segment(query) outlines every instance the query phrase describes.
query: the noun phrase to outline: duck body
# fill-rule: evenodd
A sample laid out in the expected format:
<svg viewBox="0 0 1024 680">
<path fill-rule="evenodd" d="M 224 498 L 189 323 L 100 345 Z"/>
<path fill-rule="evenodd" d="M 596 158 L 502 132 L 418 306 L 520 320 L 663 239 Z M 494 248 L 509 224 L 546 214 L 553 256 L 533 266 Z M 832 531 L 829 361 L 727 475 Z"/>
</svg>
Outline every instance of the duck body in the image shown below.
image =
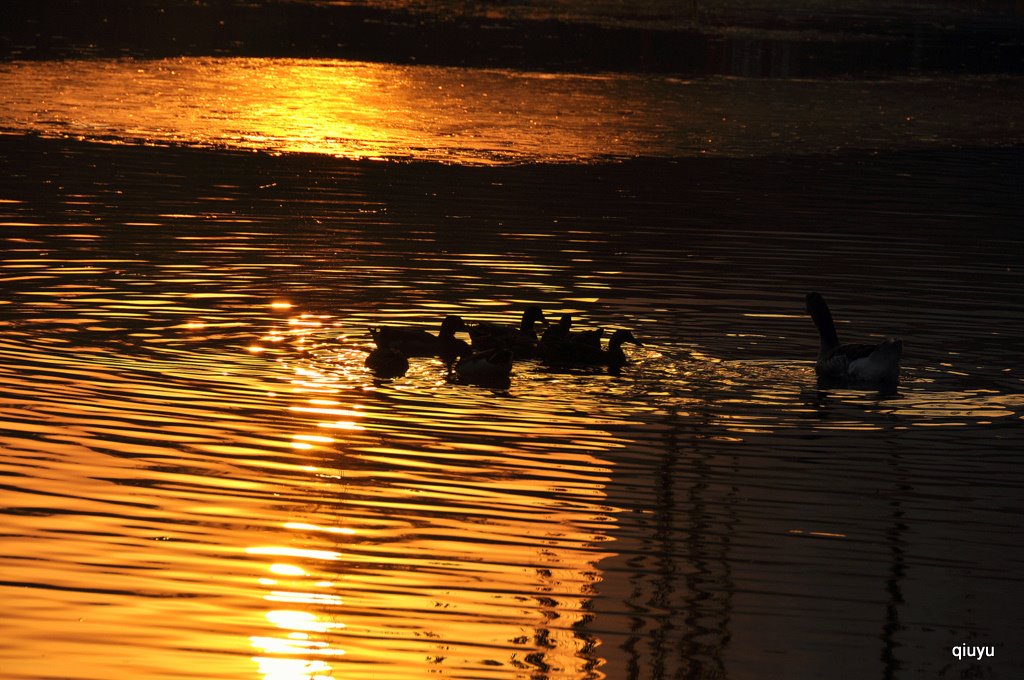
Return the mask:
<svg viewBox="0 0 1024 680">
<path fill-rule="evenodd" d="M 586 365 L 593 366 L 607 366 L 614 369 L 620 368 L 628 362 L 628 358 L 622 348 L 623 343 L 628 343 L 643 346 L 629 330 L 621 329 L 615 331 L 610 338 L 607 349 L 602 349 L 599 342 L 599 335 L 595 336 L 587 334 L 578 340 L 574 340 L 571 336 L 565 341 L 546 348 L 544 359 L 545 363 L 558 366 Z"/>
<path fill-rule="evenodd" d="M 460 339 L 452 337 L 441 342 L 441 346 L 437 355 L 444 363 L 450 373 L 454 365 L 460 358 L 468 356 L 472 353 L 471 346 L 466 342 Z"/>
<path fill-rule="evenodd" d="M 596 347 L 600 347 L 604 331 L 603 327 L 595 329 L 590 329 L 582 331 L 574 331 L 570 333 L 569 340 L 574 343 Z"/>
<path fill-rule="evenodd" d="M 420 328 L 378 327 L 369 329 L 377 348 L 389 348 L 399 351 L 407 357 L 433 357 L 451 353 L 458 343 L 465 343 L 455 338 L 456 331 L 466 330 L 466 325 L 460 317 L 452 315 L 444 318 L 438 336 Z"/>
<path fill-rule="evenodd" d="M 820 346 L 815 365 L 815 371 L 820 380 L 842 386 L 863 386 L 894 389 L 899 379 L 903 344 L 900 338 L 889 338 L 877 344 L 853 343 L 844 344 L 840 342 L 830 310 L 823 297 L 819 293 L 813 292 L 806 296 L 806 309 L 811 316 L 819 332 Z"/>
<path fill-rule="evenodd" d="M 533 305 L 525 309 L 519 326 L 482 322 L 468 328 L 474 351 L 484 351 L 492 349 L 505 348 L 510 349 L 516 358 L 530 358 L 536 355 L 538 339 L 535 324 L 539 322 L 543 324 L 547 323 L 542 310 L 539 306 Z"/>
<path fill-rule="evenodd" d="M 395 378 L 403 376 L 408 370 L 409 366 L 408 358 L 400 351 L 390 346 L 377 348 L 368 354 L 363 364 L 368 368 L 379 378 Z"/>
<path fill-rule="evenodd" d="M 453 377 L 455 382 L 462 384 L 503 388 L 509 386 L 513 360 L 513 351 L 507 348 L 497 348 L 478 352 L 473 352 L 459 359 L 453 369 Z"/>
<path fill-rule="evenodd" d="M 848 381 L 852 384 L 894 383 L 898 381 L 902 351 L 902 341 L 898 338 L 889 338 L 877 345 L 865 344 L 843 344 L 820 353 L 816 362 L 816 373 L 822 378 Z"/>
<path fill-rule="evenodd" d="M 558 359 L 564 355 L 568 356 L 578 351 L 592 353 L 585 348 L 589 347 L 601 351 L 601 337 L 604 333 L 604 329 L 596 329 L 589 331 L 572 331 L 572 316 L 563 313 L 556 324 L 548 327 L 538 344 L 538 353 L 545 362 L 558 363 Z"/>
</svg>

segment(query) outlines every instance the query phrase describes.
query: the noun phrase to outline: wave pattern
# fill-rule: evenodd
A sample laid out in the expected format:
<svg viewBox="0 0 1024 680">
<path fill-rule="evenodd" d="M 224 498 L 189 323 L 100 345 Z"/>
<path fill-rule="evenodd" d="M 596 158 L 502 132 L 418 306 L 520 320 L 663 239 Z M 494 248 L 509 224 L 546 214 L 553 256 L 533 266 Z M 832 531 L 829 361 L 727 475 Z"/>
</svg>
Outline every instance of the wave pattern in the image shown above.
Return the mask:
<svg viewBox="0 0 1024 680">
<path fill-rule="evenodd" d="M 23 147 L 38 162 L 4 174 L 0 219 L 7 247 L 0 256 L 0 458 L 3 597 L 9 608 L 0 637 L 0 664 L 9 678 L 209 677 L 558 678 L 741 677 L 798 648 L 877 676 L 902 664 L 939 671 L 946 658 L 930 650 L 1013 627 L 998 592 L 1020 587 L 1018 441 L 1024 409 L 1019 364 L 1022 344 L 1014 187 L 1001 191 L 998 154 L 962 171 L 987 188 L 986 202 L 931 201 L 938 177 L 964 162 L 936 158 L 817 167 L 704 165 L 698 182 L 687 165 L 487 169 L 358 164 L 182 150 L 160 151 L 38 141 L 7 146 L 12 165 Z M 438 360 L 416 360 L 403 378 L 376 381 L 362 365 L 371 324 L 435 325 L 447 313 L 475 320 L 512 320 L 530 302 L 590 325 L 632 327 L 645 342 L 621 376 L 519 363 L 507 392 L 451 385 Z M 802 294 L 813 287 L 831 296 L 844 335 L 902 334 L 907 340 L 906 378 L 897 396 L 820 388 L 813 381 L 814 330 L 802 312 Z M 828 675 L 812 658 L 787 660 L 793 678 Z M 743 172 L 780 185 L 766 197 Z"/>
</svg>

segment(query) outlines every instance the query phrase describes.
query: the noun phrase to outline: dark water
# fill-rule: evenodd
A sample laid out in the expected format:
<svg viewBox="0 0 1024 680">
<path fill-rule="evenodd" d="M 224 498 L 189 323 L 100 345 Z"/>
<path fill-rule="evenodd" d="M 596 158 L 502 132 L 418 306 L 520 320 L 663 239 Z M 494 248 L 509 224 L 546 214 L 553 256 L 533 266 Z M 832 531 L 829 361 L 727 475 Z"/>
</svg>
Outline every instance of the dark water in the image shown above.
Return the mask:
<svg viewBox="0 0 1024 680">
<path fill-rule="evenodd" d="M 1021 618 L 1010 604 L 1021 592 L 1020 520 L 1023 318 L 1018 150 L 981 150 L 749 160 L 710 159 L 492 168 L 346 161 L 314 156 L 121 146 L 7 136 L 0 139 L 2 441 L 4 618 L 0 665 L 8 678 L 213 677 L 551 678 L 1010 677 L 1021 670 Z M 403 322 L 432 327 L 449 312 L 475 319 L 512 319 L 529 302 L 577 317 L 582 326 L 631 327 L 644 342 L 620 377 L 519 363 L 507 392 L 448 385 L 439 362 L 418 359 L 404 378 L 377 382 L 363 366 L 370 324 Z M 801 308 L 804 292 L 825 292 L 848 339 L 902 335 L 906 343 L 905 377 L 897 395 L 817 388 L 813 375 L 814 329 Z M 950 650 L 960 644 L 995 645 L 995 659 L 956 661 Z"/>
</svg>

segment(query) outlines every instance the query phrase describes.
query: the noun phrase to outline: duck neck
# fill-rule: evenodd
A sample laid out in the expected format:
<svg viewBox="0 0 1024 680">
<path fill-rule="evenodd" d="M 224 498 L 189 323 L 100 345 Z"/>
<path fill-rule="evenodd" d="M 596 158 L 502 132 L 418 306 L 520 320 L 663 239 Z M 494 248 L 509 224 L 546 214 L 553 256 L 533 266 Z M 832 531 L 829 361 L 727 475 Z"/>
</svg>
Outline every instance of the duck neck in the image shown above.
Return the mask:
<svg viewBox="0 0 1024 680">
<path fill-rule="evenodd" d="M 821 347 L 822 351 L 832 349 L 840 344 L 837 333 L 836 327 L 828 306 L 822 302 L 822 304 L 813 306 L 809 311 L 820 335 Z"/>
<path fill-rule="evenodd" d="M 455 324 L 450 321 L 447 318 L 442 324 L 438 335 L 439 339 L 453 339 L 456 332 Z"/>
<path fill-rule="evenodd" d="M 609 343 L 608 349 L 605 356 L 608 364 L 613 366 L 625 363 L 626 357 L 624 350 L 622 348 L 623 338 L 613 336 Z"/>
<path fill-rule="evenodd" d="M 627 340 L 627 336 L 619 335 L 617 331 L 609 340 L 608 351 L 611 353 L 618 353 L 616 354 L 625 355 L 621 347 Z"/>
</svg>

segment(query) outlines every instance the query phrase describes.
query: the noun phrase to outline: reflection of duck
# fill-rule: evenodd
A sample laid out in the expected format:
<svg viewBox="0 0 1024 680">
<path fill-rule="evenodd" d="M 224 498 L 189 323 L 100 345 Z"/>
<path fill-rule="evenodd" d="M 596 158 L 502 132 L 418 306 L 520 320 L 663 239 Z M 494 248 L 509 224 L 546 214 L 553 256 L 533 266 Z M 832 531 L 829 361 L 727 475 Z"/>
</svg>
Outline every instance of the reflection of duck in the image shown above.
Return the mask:
<svg viewBox="0 0 1024 680">
<path fill-rule="evenodd" d="M 513 352 L 506 348 L 497 348 L 480 352 L 475 352 L 461 358 L 454 366 L 454 377 L 456 382 L 464 384 L 493 387 L 505 387 L 509 385 L 512 366 Z"/>
<path fill-rule="evenodd" d="M 629 362 L 622 348 L 622 344 L 627 343 L 642 346 L 641 342 L 635 338 L 630 330 L 621 329 L 614 332 L 611 337 L 607 349 L 602 349 L 597 338 L 589 335 L 579 341 L 573 341 L 571 337 L 568 341 L 559 343 L 550 348 L 543 359 L 548 363 L 555 365 L 604 365 L 616 369 Z"/>
<path fill-rule="evenodd" d="M 391 346 L 377 348 L 368 354 L 364 363 L 378 378 L 394 378 L 403 376 L 408 370 L 409 364 L 407 357 L 400 351 Z"/>
<path fill-rule="evenodd" d="M 819 332 L 821 344 L 815 367 L 817 375 L 824 380 L 850 385 L 868 385 L 894 388 L 899 378 L 902 342 L 899 338 L 889 338 L 879 344 L 840 344 L 834 322 L 829 308 L 823 297 L 817 291 L 806 295 L 806 309 L 811 316 Z"/>
<path fill-rule="evenodd" d="M 452 315 L 444 318 L 437 336 L 418 328 L 382 327 L 371 328 L 370 333 L 378 348 L 392 348 L 402 353 L 407 357 L 428 357 L 450 355 L 454 357 L 459 352 L 454 350 L 462 342 L 453 336 L 458 331 L 467 329 L 461 317 Z"/>
<path fill-rule="evenodd" d="M 537 335 L 534 325 L 538 322 L 546 324 L 547 322 L 540 307 L 532 304 L 524 310 L 519 326 L 499 324 L 484 322 L 471 326 L 468 330 L 474 350 L 480 351 L 497 348 L 506 348 L 511 349 L 517 358 L 528 358 L 536 355 Z"/>
</svg>

